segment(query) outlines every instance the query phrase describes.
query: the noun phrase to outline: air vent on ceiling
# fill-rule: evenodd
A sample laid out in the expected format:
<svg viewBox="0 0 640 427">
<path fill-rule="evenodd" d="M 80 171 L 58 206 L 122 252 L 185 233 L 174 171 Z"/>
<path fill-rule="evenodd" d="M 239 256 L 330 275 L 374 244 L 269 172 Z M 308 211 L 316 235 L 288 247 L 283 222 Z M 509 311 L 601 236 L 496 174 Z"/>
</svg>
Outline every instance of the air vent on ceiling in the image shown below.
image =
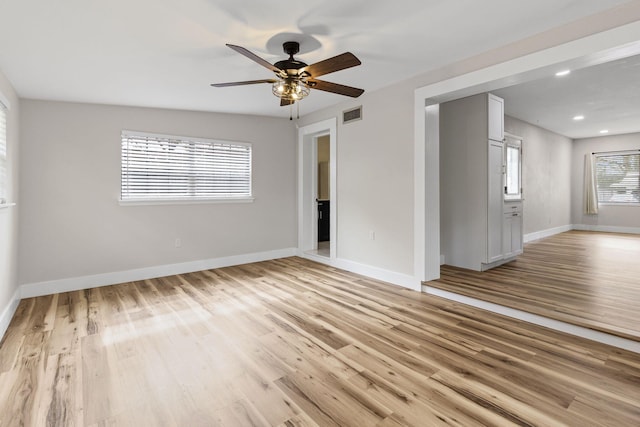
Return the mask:
<svg viewBox="0 0 640 427">
<path fill-rule="evenodd" d="M 345 124 L 362 119 L 362 105 L 357 107 L 349 110 L 343 111 L 343 124 Z"/>
</svg>

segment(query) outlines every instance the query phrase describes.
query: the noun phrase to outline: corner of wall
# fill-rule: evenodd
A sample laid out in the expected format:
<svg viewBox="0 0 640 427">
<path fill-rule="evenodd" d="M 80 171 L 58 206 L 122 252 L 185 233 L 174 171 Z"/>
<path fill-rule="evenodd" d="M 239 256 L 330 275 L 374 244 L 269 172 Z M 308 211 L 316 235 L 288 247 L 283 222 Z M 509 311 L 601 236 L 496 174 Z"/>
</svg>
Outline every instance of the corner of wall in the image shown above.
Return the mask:
<svg viewBox="0 0 640 427">
<path fill-rule="evenodd" d="M 5 307 L 2 311 L 0 315 L 0 342 L 3 338 L 5 333 L 9 326 L 18 306 L 20 302 L 20 290 L 16 289 L 13 295 Z"/>
<path fill-rule="evenodd" d="M 18 231 L 18 217 L 16 203 L 19 199 L 18 190 L 18 184 L 20 137 L 19 131 L 20 125 L 20 101 L 11 83 L 0 70 L 0 100 L 7 108 L 6 138 L 7 146 L 7 174 L 8 180 L 7 197 L 9 205 L 0 210 L 0 266 L 0 338 L 3 336 L 20 301 L 19 296 L 17 273 Z"/>
</svg>

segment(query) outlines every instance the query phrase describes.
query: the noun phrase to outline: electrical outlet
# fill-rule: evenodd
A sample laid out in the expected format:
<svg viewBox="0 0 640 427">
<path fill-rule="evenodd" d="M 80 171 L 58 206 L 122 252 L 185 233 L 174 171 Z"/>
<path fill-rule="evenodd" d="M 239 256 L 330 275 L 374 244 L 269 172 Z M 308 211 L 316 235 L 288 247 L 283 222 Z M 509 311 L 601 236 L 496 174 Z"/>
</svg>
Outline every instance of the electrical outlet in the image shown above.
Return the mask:
<svg viewBox="0 0 640 427">
<path fill-rule="evenodd" d="M 175 248 L 180 248 L 181 246 L 181 240 L 180 238 L 176 238 L 175 241 Z"/>
<path fill-rule="evenodd" d="M 369 231 L 369 239 L 371 240 L 375 240 L 375 232 L 373 231 Z"/>
</svg>

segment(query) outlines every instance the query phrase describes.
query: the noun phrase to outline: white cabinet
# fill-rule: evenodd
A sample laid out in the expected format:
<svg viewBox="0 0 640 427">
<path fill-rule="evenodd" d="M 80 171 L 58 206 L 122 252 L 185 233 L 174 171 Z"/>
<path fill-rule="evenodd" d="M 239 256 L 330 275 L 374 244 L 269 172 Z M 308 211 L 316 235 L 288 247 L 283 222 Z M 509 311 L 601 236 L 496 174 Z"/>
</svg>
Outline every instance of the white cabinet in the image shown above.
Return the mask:
<svg viewBox="0 0 640 427">
<path fill-rule="evenodd" d="M 522 251 L 522 210 L 515 215 L 505 215 L 505 161 L 504 103 L 501 98 L 485 93 L 440 104 L 440 194 L 441 250 L 446 264 L 479 271 L 489 269 L 502 263 Z M 521 201 L 508 203 L 517 203 L 521 206 Z"/>
<path fill-rule="evenodd" d="M 512 258 L 522 253 L 523 251 L 523 228 L 522 205 L 521 203 L 510 203 L 505 205 L 503 224 L 503 240 L 502 244 L 503 256 L 506 259 Z"/>
<path fill-rule="evenodd" d="M 504 100 L 492 94 L 487 94 L 487 99 L 488 105 L 487 109 L 488 113 L 488 139 L 498 141 L 504 141 Z"/>
<path fill-rule="evenodd" d="M 484 263 L 492 263 L 503 258 L 503 252 L 502 248 L 503 242 L 502 236 L 503 208 L 503 193 L 502 189 L 503 175 L 503 143 L 498 141 L 489 140 L 488 147 L 488 176 L 487 187 L 488 191 L 487 210 L 487 255 Z"/>
</svg>

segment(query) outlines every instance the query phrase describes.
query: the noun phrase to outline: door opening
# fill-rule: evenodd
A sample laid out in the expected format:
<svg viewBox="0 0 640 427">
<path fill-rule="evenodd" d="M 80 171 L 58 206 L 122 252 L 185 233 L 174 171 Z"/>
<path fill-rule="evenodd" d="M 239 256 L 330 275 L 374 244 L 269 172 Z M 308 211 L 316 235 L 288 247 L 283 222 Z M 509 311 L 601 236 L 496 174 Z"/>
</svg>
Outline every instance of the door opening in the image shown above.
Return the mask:
<svg viewBox="0 0 640 427">
<path fill-rule="evenodd" d="M 325 262 L 336 257 L 337 212 L 336 191 L 336 118 L 299 128 L 298 142 L 299 170 L 298 184 L 298 250 L 300 256 L 307 257 L 320 262 Z"/>
<path fill-rule="evenodd" d="M 324 135 L 316 138 L 317 166 L 317 193 L 316 197 L 317 207 L 317 255 L 330 257 L 330 224 L 331 220 L 330 209 L 331 200 L 330 195 L 331 180 L 330 179 L 330 135 Z"/>
</svg>

